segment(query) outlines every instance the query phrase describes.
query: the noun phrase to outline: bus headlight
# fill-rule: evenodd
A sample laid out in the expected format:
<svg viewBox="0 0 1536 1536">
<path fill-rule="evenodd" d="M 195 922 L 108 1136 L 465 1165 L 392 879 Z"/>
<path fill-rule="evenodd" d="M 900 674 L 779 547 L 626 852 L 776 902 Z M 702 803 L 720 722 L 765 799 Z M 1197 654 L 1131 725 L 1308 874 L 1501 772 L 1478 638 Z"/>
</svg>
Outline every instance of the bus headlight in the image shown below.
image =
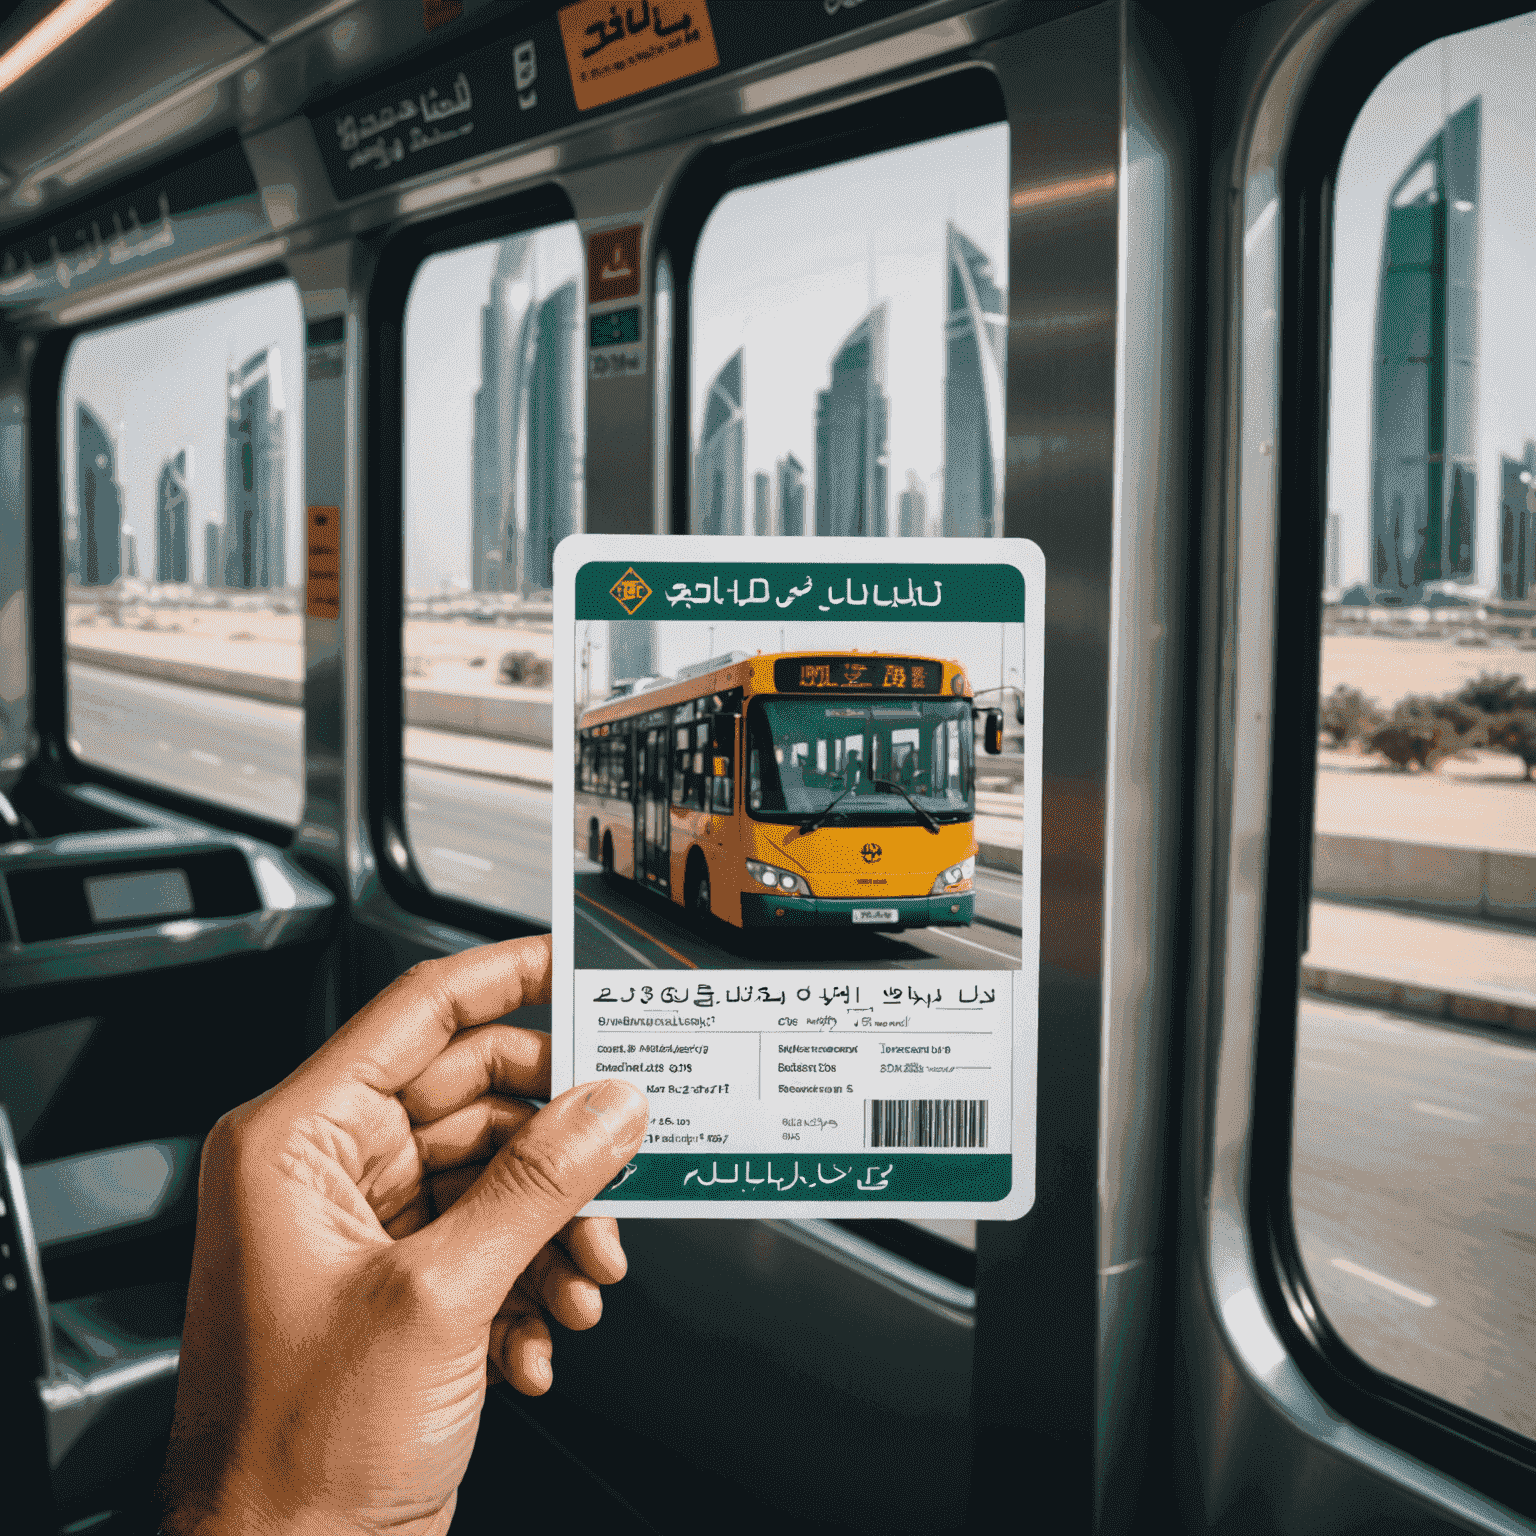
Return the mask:
<svg viewBox="0 0 1536 1536">
<path fill-rule="evenodd" d="M 938 874 L 929 895 L 940 895 L 956 889 L 969 886 L 974 876 L 975 860 L 974 855 Z"/>
<path fill-rule="evenodd" d="M 774 890 L 780 894 L 790 896 L 811 896 L 809 886 L 802 877 L 756 860 L 746 860 L 746 867 L 749 877 L 760 886 Z"/>
</svg>

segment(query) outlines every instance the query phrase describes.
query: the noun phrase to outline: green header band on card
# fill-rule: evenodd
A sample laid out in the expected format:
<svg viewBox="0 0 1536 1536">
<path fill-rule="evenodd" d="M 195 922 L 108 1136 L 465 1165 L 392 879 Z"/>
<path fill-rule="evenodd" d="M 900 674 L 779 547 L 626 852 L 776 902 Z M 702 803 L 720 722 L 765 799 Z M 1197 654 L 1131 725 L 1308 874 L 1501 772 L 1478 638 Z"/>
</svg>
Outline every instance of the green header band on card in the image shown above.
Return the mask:
<svg viewBox="0 0 1536 1536">
<path fill-rule="evenodd" d="M 800 563 L 593 561 L 581 566 L 575 577 L 575 615 L 578 620 L 751 620 L 755 615 L 766 621 L 944 623 L 1019 622 L 1025 617 L 1024 575 L 1012 564 L 961 563 L 938 565 L 916 562 L 823 563 L 810 558 Z"/>
<path fill-rule="evenodd" d="M 631 1171 L 597 1198 L 604 1200 L 752 1201 L 766 1205 L 803 1201 L 902 1201 L 925 1200 L 993 1202 L 1006 1198 L 1012 1186 L 1012 1158 L 1007 1154 L 971 1153 L 860 1153 L 789 1156 L 705 1156 L 670 1153 L 637 1155 Z"/>
</svg>

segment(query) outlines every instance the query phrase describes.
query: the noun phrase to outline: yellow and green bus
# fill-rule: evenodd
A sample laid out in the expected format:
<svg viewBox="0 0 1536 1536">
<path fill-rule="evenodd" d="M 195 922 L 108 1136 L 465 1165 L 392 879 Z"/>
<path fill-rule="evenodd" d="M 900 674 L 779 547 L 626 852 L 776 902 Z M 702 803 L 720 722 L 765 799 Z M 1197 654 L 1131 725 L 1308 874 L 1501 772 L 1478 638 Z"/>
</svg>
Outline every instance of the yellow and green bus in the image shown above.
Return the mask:
<svg viewBox="0 0 1536 1536">
<path fill-rule="evenodd" d="M 960 664 L 937 658 L 850 651 L 833 654 L 803 652 L 717 658 L 588 709 L 578 721 L 575 766 L 576 845 L 612 879 L 628 879 L 700 914 L 746 928 L 853 926 L 889 929 L 969 924 L 973 918 L 975 737 L 972 688 Z M 997 751 L 1001 718 L 987 714 L 987 748 Z"/>
</svg>

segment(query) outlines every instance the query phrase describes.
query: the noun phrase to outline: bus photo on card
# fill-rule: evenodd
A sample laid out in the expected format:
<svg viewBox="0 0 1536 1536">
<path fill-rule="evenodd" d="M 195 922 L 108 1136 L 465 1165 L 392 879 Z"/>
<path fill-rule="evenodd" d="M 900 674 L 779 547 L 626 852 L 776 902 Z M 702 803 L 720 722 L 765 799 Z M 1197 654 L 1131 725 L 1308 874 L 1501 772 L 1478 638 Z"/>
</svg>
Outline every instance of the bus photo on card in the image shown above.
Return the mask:
<svg viewBox="0 0 1536 1536">
<path fill-rule="evenodd" d="M 1040 631 L 1045 570 L 1038 549 L 1024 541 L 815 539 L 786 559 L 784 543 L 717 537 L 648 539 L 584 536 L 562 542 L 556 557 L 555 968 L 554 1087 L 614 1074 L 647 1092 L 652 1118 L 644 1147 L 594 1207 L 638 1215 L 838 1215 L 1015 1217 L 1032 1203 L 1039 878 Z"/>
</svg>

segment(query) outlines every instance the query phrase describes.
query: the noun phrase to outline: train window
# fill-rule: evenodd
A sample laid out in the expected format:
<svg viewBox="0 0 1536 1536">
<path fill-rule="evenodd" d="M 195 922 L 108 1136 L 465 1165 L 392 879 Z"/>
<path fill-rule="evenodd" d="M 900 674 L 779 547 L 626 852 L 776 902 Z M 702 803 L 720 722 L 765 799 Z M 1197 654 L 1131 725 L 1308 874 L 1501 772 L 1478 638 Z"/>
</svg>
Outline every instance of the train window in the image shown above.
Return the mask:
<svg viewBox="0 0 1536 1536">
<path fill-rule="evenodd" d="M 1528 383 L 1536 343 L 1536 211 L 1528 192 L 1536 176 L 1536 14 L 1441 39 L 1407 58 L 1382 81 L 1352 126 L 1334 191 L 1327 524 L 1322 549 L 1322 652 L 1312 902 L 1299 1008 L 1292 1173 L 1293 1213 L 1300 1254 L 1316 1297 L 1337 1335 L 1369 1366 L 1515 1432 L 1536 1437 L 1536 1377 L 1531 1280 L 1536 1213 L 1531 1107 L 1536 1101 L 1536 813 L 1536 418 Z"/>
<path fill-rule="evenodd" d="M 691 284 L 691 529 L 711 534 L 1001 536 L 1009 137 L 1006 124 L 993 124 L 731 191 L 714 207 L 700 237 Z"/>
<path fill-rule="evenodd" d="M 437 892 L 546 922 L 550 919 L 549 829 L 553 715 L 552 558 L 558 540 L 582 528 L 585 380 L 580 325 L 585 312 L 580 238 L 575 223 L 562 223 L 435 254 L 417 269 L 405 308 L 404 689 L 405 824 L 412 851 L 428 885 Z M 581 769 L 594 783 L 604 767 L 598 743 L 589 743 Z"/>
<path fill-rule="evenodd" d="M 89 332 L 72 342 L 62 376 L 60 451 L 65 577 L 66 666 L 70 740 L 81 759 L 122 774 L 292 825 L 299 821 L 303 800 L 301 531 L 302 527 L 302 318 L 297 292 L 290 282 L 275 282 L 167 313 Z"/>
</svg>

